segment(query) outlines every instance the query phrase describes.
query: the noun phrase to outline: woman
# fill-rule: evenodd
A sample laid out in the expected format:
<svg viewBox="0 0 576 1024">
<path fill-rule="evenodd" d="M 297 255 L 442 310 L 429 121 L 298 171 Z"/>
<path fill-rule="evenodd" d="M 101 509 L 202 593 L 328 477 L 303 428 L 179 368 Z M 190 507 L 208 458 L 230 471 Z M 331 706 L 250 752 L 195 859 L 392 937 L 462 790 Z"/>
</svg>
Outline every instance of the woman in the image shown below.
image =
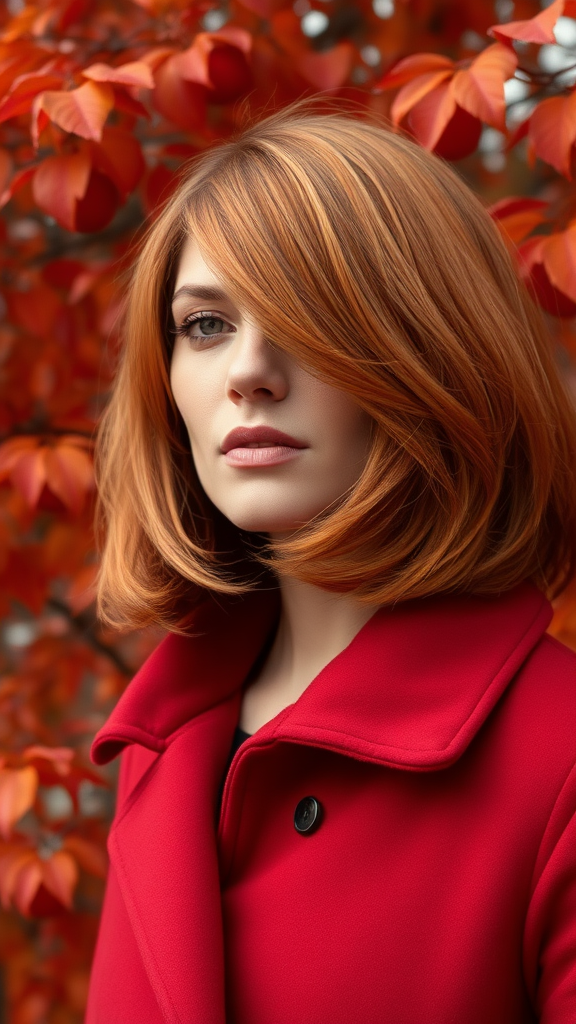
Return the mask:
<svg viewBox="0 0 576 1024">
<path fill-rule="evenodd" d="M 542 324 L 486 211 L 447 166 L 406 139 L 363 121 L 296 109 L 270 118 L 197 160 L 147 236 L 130 290 L 122 364 L 99 439 L 99 483 L 106 534 L 99 593 L 101 615 L 115 627 L 161 624 L 170 632 L 140 670 L 94 742 L 93 759 L 101 765 L 122 752 L 117 812 L 109 840 L 111 867 L 90 989 L 88 1024 L 556 1024 L 576 1021 L 575 656 L 544 633 L 552 616 L 549 600 L 573 574 L 576 560 L 575 417 L 556 373 Z"/>
</svg>

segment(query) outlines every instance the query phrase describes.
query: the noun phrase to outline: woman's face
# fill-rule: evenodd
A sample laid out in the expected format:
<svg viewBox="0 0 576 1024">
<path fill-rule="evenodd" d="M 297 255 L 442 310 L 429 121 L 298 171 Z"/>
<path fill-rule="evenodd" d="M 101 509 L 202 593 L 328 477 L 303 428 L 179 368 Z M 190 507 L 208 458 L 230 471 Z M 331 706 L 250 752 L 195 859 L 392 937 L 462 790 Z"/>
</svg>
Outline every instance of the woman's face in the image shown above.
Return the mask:
<svg viewBox="0 0 576 1024">
<path fill-rule="evenodd" d="M 242 530 L 281 535 L 296 529 L 336 501 L 356 482 L 366 462 L 369 449 L 371 419 L 348 395 L 317 379 L 289 355 L 271 344 L 245 311 L 234 304 L 224 280 L 208 268 L 196 243 L 189 239 L 182 252 L 174 290 L 172 311 L 177 333 L 171 364 L 170 378 L 173 395 L 187 429 L 197 474 L 206 494 L 227 518 Z"/>
</svg>

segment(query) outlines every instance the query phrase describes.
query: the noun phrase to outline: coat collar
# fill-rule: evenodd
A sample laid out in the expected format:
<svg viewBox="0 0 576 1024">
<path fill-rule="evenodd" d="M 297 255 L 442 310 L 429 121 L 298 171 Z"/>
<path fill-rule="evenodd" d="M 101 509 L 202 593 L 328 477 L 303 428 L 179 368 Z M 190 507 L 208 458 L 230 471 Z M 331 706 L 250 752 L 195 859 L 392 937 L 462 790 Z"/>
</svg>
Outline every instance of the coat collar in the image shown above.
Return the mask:
<svg viewBox="0 0 576 1024">
<path fill-rule="evenodd" d="M 445 596 L 413 601 L 378 611 L 349 644 L 312 682 L 299 699 L 259 731 L 261 735 L 328 748 L 367 760 L 415 770 L 442 768 L 462 754 L 550 622 L 552 611 L 549 602 L 531 583 L 525 583 L 496 598 Z M 197 611 L 191 636 L 168 635 L 139 670 L 92 745 L 92 758 L 97 765 L 107 763 L 129 743 L 138 743 L 156 752 L 164 752 L 190 720 L 238 693 L 278 616 L 278 599 L 272 591 L 224 601 L 207 600 Z"/>
</svg>

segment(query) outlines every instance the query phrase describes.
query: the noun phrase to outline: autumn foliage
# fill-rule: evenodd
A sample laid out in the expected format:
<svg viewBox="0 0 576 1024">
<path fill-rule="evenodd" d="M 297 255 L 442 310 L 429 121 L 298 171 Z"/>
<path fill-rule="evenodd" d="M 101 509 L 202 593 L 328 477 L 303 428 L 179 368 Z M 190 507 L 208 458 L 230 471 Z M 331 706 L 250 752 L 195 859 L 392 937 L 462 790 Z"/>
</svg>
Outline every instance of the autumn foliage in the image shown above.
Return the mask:
<svg viewBox="0 0 576 1024">
<path fill-rule="evenodd" d="M 380 114 L 456 166 L 486 201 L 549 323 L 551 342 L 570 381 L 576 345 L 576 200 L 572 183 L 576 137 L 576 0 L 495 0 L 233 0 L 219 7 L 218 0 L 11 0 L 0 12 L 0 223 L 3 322 L 0 328 L 0 604 L 3 622 L 0 691 L 0 1019 L 16 1024 L 69 1024 L 81 1021 L 106 869 L 106 834 L 113 806 L 114 778 L 90 767 L 89 741 L 158 635 L 117 637 L 101 629 L 94 616 L 93 433 L 114 372 L 124 276 L 144 224 L 168 195 L 184 160 L 228 135 L 245 120 L 315 92 Z M 576 585 L 559 600 L 552 630 L 576 647 Z"/>
</svg>

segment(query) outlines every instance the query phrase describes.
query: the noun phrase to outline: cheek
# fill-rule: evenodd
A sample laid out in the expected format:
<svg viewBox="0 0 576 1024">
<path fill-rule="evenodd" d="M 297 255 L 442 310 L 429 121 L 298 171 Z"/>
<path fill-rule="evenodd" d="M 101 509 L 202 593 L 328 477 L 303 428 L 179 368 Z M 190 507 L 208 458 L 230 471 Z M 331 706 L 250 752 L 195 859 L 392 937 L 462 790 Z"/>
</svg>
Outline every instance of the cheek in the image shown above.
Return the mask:
<svg viewBox="0 0 576 1024">
<path fill-rule="evenodd" d="M 203 380 L 197 366 L 192 366 L 185 353 L 177 342 L 172 359 L 170 371 L 170 384 L 174 400 L 187 429 L 191 444 L 198 445 L 207 435 L 210 421 L 209 410 L 210 397 L 209 382 Z"/>
</svg>

